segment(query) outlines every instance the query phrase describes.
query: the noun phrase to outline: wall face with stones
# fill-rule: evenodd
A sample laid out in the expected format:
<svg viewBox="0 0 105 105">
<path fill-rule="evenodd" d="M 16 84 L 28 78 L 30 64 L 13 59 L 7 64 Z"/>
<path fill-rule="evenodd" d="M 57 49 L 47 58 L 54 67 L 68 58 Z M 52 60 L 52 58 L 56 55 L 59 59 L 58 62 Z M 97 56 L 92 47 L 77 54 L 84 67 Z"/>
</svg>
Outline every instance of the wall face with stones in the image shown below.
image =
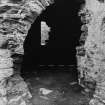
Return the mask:
<svg viewBox="0 0 105 105">
<path fill-rule="evenodd" d="M 81 20 L 82 19 L 84 25 L 82 26 L 82 30 L 83 32 L 80 39 L 81 46 L 77 47 L 77 53 L 78 69 L 80 73 L 79 80 L 80 84 L 84 87 L 86 88 L 87 87 L 83 84 L 88 81 L 95 83 L 94 82 L 96 83 L 95 92 L 93 96 L 95 97 L 90 101 L 90 105 L 104 105 L 105 101 L 105 42 L 105 33 L 104 29 L 105 29 L 104 25 L 105 9 L 105 3 L 101 3 L 101 4 L 96 0 L 91 0 L 91 2 L 86 4 L 86 7 L 82 8 L 84 9 L 80 11 L 79 15 L 81 15 L 82 16 Z M 85 14 L 84 18 L 82 15 Z"/>
<path fill-rule="evenodd" d="M 23 45 L 29 29 L 30 29 L 32 23 L 34 22 L 38 15 L 40 15 L 42 11 L 46 9 L 46 7 L 53 3 L 53 1 L 51 0 L 1 0 L 0 3 L 0 105 L 7 105 L 8 102 L 8 105 L 26 105 L 25 100 L 27 101 L 28 100 L 27 96 L 30 97 L 29 93 L 27 93 L 28 91 L 26 83 L 21 79 L 19 79 L 20 77 L 19 77 L 14 80 L 16 83 L 18 83 L 13 85 L 13 81 L 11 79 L 8 83 L 8 86 L 7 83 L 7 78 L 11 77 L 12 74 L 13 76 L 14 70 L 14 64 L 13 64 L 16 59 L 18 59 L 18 56 L 14 58 L 11 57 L 16 54 L 21 55 L 25 54 L 24 53 Z M 16 95 L 11 98 L 12 97 L 8 95 L 9 93 L 10 90 L 10 94 L 14 94 L 14 90 Z M 20 80 L 18 81 L 20 82 L 16 82 L 18 79 Z M 26 103 L 29 105 L 28 102 Z M 20 94 L 21 93 L 23 94 Z"/>
</svg>

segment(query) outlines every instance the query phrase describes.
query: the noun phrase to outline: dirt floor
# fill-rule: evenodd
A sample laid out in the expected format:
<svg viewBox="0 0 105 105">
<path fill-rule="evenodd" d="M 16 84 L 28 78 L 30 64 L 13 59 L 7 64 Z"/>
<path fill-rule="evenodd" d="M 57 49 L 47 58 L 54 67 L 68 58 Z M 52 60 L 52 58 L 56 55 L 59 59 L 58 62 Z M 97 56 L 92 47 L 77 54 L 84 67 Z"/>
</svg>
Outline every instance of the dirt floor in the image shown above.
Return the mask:
<svg viewBox="0 0 105 105">
<path fill-rule="evenodd" d="M 51 73 L 46 72 L 46 73 L 43 72 L 42 74 L 36 77 L 33 77 L 27 80 L 28 84 L 29 82 L 29 86 L 30 92 L 31 92 L 33 97 L 32 99 L 33 105 L 88 105 L 90 99 L 89 94 L 90 93 L 84 93 L 84 89 L 79 85 L 78 84 L 76 80 L 74 79 L 75 77 L 75 75 L 71 73 L 65 72 Z M 50 92 L 46 94 L 44 94 L 43 90 L 47 90 Z"/>
</svg>

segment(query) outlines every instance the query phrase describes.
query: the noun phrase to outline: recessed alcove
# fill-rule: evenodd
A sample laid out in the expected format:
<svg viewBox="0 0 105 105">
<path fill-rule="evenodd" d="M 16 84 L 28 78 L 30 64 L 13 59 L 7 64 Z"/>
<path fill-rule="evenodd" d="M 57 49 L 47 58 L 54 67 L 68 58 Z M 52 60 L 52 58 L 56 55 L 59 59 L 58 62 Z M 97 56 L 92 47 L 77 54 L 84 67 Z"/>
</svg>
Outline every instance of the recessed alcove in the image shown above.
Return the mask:
<svg viewBox="0 0 105 105">
<path fill-rule="evenodd" d="M 66 100 L 67 101 L 62 101 L 63 102 L 62 104 L 60 100 L 60 105 L 70 105 L 72 104 L 67 103 L 70 98 L 71 102 L 71 103 L 76 102 L 78 103 L 79 100 L 84 99 L 81 101 L 87 101 L 89 98 L 90 92 L 89 94 L 88 92 L 86 97 L 82 92 L 85 90 L 78 83 L 78 73 L 77 66 L 76 51 L 76 47 L 79 43 L 78 41 L 81 33 L 80 29 L 81 25 L 80 20 L 77 13 L 78 13 L 79 3 L 81 2 L 76 2 L 75 4 L 74 0 L 72 3 L 68 2 L 62 0 L 62 3 L 58 2 L 55 4 L 47 8 L 36 20 L 32 26 L 29 32 L 24 45 L 25 51 L 21 72 L 21 75 L 28 84 L 29 82 L 29 87 L 31 92 L 35 95 L 34 93 L 41 87 L 42 88 L 46 88 L 59 91 L 58 93 L 60 92 L 64 92 L 63 97 L 58 99 L 64 100 L 62 99 Z M 41 46 L 40 43 L 40 23 L 41 21 L 45 21 L 51 28 L 50 37 L 47 44 L 45 46 Z M 65 95 L 67 99 L 68 100 L 64 99 Z M 73 98 L 77 99 L 74 101 Z M 80 104 L 73 104 L 75 105 L 79 105 Z M 73 94 L 71 96 L 70 92 L 71 93 Z M 57 105 L 59 105 L 58 102 Z"/>
</svg>

